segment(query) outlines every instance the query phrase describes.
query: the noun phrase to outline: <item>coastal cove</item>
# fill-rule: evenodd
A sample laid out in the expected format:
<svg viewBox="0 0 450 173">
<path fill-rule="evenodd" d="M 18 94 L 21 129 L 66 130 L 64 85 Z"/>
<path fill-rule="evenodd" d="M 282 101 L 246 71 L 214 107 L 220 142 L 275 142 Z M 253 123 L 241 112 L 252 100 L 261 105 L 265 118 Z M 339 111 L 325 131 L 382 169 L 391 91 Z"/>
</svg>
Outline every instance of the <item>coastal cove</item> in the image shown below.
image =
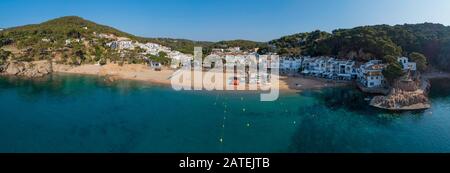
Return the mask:
<svg viewBox="0 0 450 173">
<path fill-rule="evenodd" d="M 53 74 L 41 79 L 34 80 L 0 76 L 0 139 L 0 152 L 182 152 L 308 152 L 450 152 L 450 136 L 447 131 L 450 127 L 450 94 L 449 79 L 433 79 L 430 95 L 432 108 L 424 111 L 416 112 L 390 113 L 370 107 L 365 100 L 367 96 L 352 87 L 336 87 L 296 92 L 283 92 L 276 102 L 259 102 L 259 94 L 247 92 L 232 93 L 222 92 L 174 91 L 169 87 L 127 80 L 119 80 L 111 83 L 105 81 L 103 77 L 81 75 Z"/>
</svg>

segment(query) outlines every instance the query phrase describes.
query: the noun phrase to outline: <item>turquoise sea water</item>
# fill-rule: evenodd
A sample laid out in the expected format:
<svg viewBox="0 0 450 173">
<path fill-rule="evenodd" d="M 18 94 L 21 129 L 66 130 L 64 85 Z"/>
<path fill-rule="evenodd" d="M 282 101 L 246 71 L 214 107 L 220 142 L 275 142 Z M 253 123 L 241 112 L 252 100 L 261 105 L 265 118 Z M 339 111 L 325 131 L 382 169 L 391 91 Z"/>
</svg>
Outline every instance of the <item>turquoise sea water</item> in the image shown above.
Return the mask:
<svg viewBox="0 0 450 173">
<path fill-rule="evenodd" d="M 130 81 L 122 81 L 111 84 L 105 83 L 101 77 L 69 75 L 54 75 L 45 79 L 37 80 L 27 80 L 8 77 L 0 77 L 0 152 L 168 152 L 172 153 L 183 152 L 299 152 L 450 152 L 450 80 L 434 80 L 431 95 L 433 109 L 420 112 L 409 112 L 398 114 L 381 111 L 367 106 L 364 95 L 353 88 L 330 88 L 299 93 L 282 94 L 276 102 L 259 102 L 259 94 L 251 93 L 210 92 L 186 91 L 178 92 L 166 87 Z"/>
</svg>

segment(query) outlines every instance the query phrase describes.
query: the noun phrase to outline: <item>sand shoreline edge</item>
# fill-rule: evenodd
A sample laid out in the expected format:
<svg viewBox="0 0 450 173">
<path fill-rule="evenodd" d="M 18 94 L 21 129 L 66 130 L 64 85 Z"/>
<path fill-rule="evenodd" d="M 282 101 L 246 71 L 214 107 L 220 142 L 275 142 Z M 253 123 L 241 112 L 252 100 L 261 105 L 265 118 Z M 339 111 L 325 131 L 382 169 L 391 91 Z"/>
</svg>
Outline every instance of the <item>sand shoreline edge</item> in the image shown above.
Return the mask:
<svg viewBox="0 0 450 173">
<path fill-rule="evenodd" d="M 71 66 L 59 64 L 53 64 L 53 73 L 67 74 L 88 75 L 107 77 L 110 82 L 113 82 L 117 80 L 129 80 L 138 81 L 151 84 L 155 84 L 169 87 L 172 85 L 170 78 L 175 71 L 171 69 L 165 68 L 160 71 L 151 70 L 148 66 L 137 64 L 128 64 L 121 66 L 114 64 L 108 64 L 103 66 L 97 65 L 91 65 Z M 347 82 L 333 82 L 321 79 L 306 77 L 294 77 L 280 76 L 279 87 L 280 92 L 300 92 L 304 90 L 312 90 L 330 87 L 346 86 L 351 84 Z M 261 90 L 241 90 L 244 91 L 263 91 Z M 230 90 L 233 91 L 242 91 L 240 90 Z"/>
</svg>

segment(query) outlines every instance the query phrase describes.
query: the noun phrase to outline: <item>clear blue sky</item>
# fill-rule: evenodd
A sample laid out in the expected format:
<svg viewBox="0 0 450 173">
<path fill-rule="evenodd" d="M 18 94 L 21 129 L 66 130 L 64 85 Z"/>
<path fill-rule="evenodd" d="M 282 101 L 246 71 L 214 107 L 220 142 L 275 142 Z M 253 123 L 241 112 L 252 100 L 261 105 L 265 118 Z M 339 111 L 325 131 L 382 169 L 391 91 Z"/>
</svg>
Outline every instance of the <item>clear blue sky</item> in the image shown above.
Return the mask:
<svg viewBox="0 0 450 173">
<path fill-rule="evenodd" d="M 418 23 L 428 22 L 439 23 L 450 25 L 450 0 L 444 0 L 315 0 L 130 0 L 124 1 L 118 0 L 0 0 L 0 24 L 2 28 L 42 22 L 54 18 L 63 16 L 74 15 L 102 24 L 108 25 L 136 35 L 150 37 L 166 37 L 213 41 L 235 39 L 247 39 L 259 41 L 265 41 L 277 38 L 284 35 L 314 30 L 318 29 L 328 31 L 338 28 L 349 28 L 362 25 Z"/>
</svg>

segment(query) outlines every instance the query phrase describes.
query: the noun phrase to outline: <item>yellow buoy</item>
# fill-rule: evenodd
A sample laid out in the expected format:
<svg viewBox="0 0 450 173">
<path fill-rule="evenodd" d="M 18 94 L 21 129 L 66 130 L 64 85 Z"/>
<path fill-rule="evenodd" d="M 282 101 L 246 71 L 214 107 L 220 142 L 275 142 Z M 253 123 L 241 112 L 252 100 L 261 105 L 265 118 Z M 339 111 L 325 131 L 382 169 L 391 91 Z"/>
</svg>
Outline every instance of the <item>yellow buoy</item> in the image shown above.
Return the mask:
<svg viewBox="0 0 450 173">
<path fill-rule="evenodd" d="M 244 112 L 247 110 L 244 108 L 241 110 Z"/>
<path fill-rule="evenodd" d="M 249 127 L 250 127 L 250 123 L 247 123 L 246 126 Z"/>
<path fill-rule="evenodd" d="M 220 143 L 223 143 L 223 138 L 221 138 L 219 139 Z"/>
</svg>

